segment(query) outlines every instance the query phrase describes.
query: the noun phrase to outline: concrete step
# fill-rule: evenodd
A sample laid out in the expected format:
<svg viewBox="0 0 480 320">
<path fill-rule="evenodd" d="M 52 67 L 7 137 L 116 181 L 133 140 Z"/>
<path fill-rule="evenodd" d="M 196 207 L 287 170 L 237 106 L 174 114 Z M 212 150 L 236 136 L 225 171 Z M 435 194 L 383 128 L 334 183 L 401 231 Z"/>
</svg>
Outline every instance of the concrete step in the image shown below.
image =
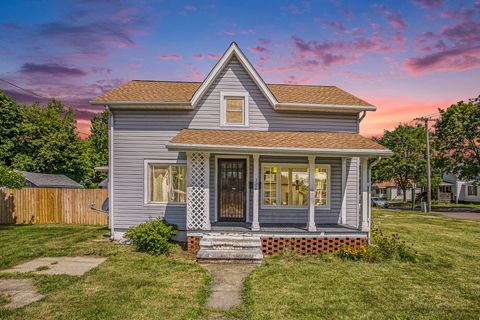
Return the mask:
<svg viewBox="0 0 480 320">
<path fill-rule="evenodd" d="M 197 261 L 207 263 L 223 263 L 227 262 L 236 263 L 261 263 L 263 256 L 261 249 L 244 249 L 240 250 L 218 249 L 206 249 L 200 248 L 197 254 Z"/>
<path fill-rule="evenodd" d="M 260 263 L 263 257 L 261 249 L 261 241 L 259 236 L 246 235 L 235 233 L 217 233 L 204 235 L 200 241 L 200 248 L 197 254 L 197 260 L 200 262 L 227 262 Z"/>
</svg>

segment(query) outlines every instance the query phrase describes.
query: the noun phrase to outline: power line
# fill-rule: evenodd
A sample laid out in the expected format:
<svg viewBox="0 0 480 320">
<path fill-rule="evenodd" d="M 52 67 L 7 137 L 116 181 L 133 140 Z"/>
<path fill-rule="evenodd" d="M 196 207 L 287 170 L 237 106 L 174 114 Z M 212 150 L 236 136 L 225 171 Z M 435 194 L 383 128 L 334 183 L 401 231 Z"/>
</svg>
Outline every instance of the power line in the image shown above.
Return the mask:
<svg viewBox="0 0 480 320">
<path fill-rule="evenodd" d="M 36 93 L 28 89 L 26 89 L 7 80 L 0 78 L 0 81 L 2 81 L 10 85 L 26 92 L 33 95 L 41 98 L 49 100 L 47 99 L 50 99 L 46 97 Z"/>
</svg>

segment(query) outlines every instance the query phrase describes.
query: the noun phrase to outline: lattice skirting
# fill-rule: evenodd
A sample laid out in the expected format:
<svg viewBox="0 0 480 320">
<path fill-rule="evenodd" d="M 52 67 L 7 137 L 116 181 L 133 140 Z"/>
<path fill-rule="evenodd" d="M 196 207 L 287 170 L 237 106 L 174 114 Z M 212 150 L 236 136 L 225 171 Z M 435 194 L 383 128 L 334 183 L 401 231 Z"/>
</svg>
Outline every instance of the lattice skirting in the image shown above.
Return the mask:
<svg viewBox="0 0 480 320">
<path fill-rule="evenodd" d="M 199 236 L 188 236 L 187 239 L 187 250 L 188 252 L 196 254 L 199 251 L 200 247 L 200 241 L 201 237 Z"/>
<path fill-rule="evenodd" d="M 310 238 L 298 237 L 261 237 L 262 245 L 262 252 L 265 254 L 269 254 L 291 252 L 302 255 L 306 255 L 322 253 L 332 253 L 338 250 L 343 246 L 348 246 L 359 247 L 367 244 L 367 239 L 358 237 L 338 237 L 332 238 L 328 237 L 314 237 Z"/>
<path fill-rule="evenodd" d="M 359 247 L 367 244 L 367 239 L 358 237 L 338 237 L 334 238 L 328 237 L 266 237 L 261 237 L 262 249 L 263 254 L 269 254 L 290 252 L 294 252 L 301 255 L 306 255 L 324 253 L 332 253 L 338 250 L 343 246 L 348 246 Z M 196 254 L 200 247 L 200 242 L 201 236 L 187 236 L 187 251 Z"/>
</svg>

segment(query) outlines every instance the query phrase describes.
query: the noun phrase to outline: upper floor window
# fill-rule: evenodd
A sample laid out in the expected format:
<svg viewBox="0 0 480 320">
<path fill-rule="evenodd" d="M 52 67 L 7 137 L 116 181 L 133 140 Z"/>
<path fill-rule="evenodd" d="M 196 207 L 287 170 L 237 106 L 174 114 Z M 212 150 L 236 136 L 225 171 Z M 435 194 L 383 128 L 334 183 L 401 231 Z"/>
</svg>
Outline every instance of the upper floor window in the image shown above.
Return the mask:
<svg viewBox="0 0 480 320">
<path fill-rule="evenodd" d="M 248 93 L 228 92 L 221 92 L 221 126 L 248 126 Z"/>
</svg>

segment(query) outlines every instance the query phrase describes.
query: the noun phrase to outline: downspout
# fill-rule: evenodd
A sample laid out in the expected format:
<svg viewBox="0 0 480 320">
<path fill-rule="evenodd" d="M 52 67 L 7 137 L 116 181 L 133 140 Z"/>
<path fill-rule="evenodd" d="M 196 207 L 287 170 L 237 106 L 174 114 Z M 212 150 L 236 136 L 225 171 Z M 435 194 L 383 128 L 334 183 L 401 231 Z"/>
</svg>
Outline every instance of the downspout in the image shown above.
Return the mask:
<svg viewBox="0 0 480 320">
<path fill-rule="evenodd" d="M 365 118 L 367 111 L 363 111 L 363 112 L 359 119 L 359 123 Z"/>
<path fill-rule="evenodd" d="M 112 111 L 108 106 L 106 106 L 108 111 L 110 112 L 109 123 L 109 136 L 108 134 L 109 142 L 109 167 L 108 188 L 109 210 L 109 215 L 110 239 L 114 240 L 115 236 L 114 229 L 114 206 L 113 202 L 114 194 L 114 175 L 113 171 L 114 165 L 113 149 L 114 143 L 113 144 L 114 130 L 114 115 Z"/>
<path fill-rule="evenodd" d="M 368 207 L 368 218 L 369 224 L 368 241 L 369 245 L 371 242 L 371 238 L 370 236 L 372 223 L 371 216 L 371 194 L 372 184 L 371 171 L 373 167 L 379 163 L 382 158 L 383 157 L 378 157 L 374 162 L 369 165 L 368 170 L 368 177 L 369 181 L 368 186 L 369 190 L 368 191 L 369 196 Z"/>
</svg>

